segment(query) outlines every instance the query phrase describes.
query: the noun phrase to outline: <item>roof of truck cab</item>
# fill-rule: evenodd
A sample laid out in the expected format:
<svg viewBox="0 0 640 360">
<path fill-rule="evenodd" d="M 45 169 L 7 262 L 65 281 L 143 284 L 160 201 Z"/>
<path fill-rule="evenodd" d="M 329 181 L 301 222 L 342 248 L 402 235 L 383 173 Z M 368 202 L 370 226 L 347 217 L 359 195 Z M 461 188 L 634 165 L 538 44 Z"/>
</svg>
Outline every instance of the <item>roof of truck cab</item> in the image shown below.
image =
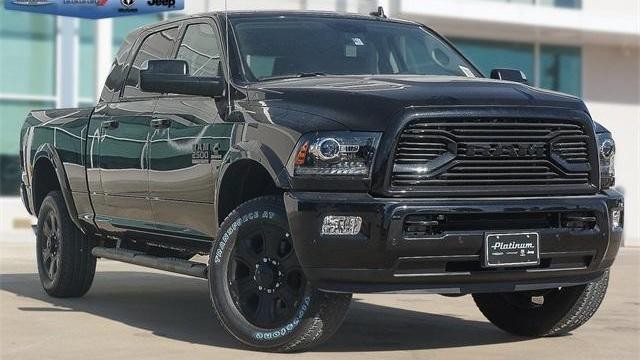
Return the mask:
<svg viewBox="0 0 640 360">
<path fill-rule="evenodd" d="M 364 15 L 360 14 L 322 11 L 229 11 L 225 13 L 224 11 L 216 11 L 196 14 L 182 17 L 178 17 L 144 26 L 136 30 L 141 31 L 172 23 L 184 21 L 196 18 L 207 17 L 222 17 L 226 15 L 230 18 L 273 17 L 286 16 L 299 17 L 311 17 L 316 18 L 320 17 L 333 18 L 378 21 L 417 25 L 423 26 L 416 22 L 405 20 L 379 17 L 371 15 Z"/>
</svg>

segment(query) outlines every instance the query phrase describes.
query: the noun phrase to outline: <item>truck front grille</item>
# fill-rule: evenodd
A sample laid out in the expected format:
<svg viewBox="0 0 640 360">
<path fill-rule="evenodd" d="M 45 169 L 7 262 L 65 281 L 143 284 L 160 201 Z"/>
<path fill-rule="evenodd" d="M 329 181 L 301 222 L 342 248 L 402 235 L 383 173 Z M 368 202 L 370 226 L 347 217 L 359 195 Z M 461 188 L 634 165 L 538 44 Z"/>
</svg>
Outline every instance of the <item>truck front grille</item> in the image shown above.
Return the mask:
<svg viewBox="0 0 640 360">
<path fill-rule="evenodd" d="M 585 128 L 579 123 L 541 119 L 420 119 L 411 122 L 403 129 L 396 147 L 390 184 L 392 190 L 407 192 L 440 189 L 465 191 L 473 187 L 479 188 L 486 193 L 493 189 L 525 188 L 535 186 L 551 186 L 550 190 L 558 190 L 562 187 L 591 186 L 590 138 Z"/>
</svg>

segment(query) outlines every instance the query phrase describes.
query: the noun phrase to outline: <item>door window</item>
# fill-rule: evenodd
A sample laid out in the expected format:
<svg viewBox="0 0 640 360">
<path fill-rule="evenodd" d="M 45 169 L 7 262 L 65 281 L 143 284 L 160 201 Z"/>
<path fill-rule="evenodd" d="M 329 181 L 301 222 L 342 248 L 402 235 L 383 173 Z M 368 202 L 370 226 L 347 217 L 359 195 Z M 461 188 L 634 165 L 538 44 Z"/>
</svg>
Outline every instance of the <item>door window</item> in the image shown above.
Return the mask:
<svg viewBox="0 0 640 360">
<path fill-rule="evenodd" d="M 187 27 L 186 31 L 177 53 L 176 59 L 184 60 L 188 62 L 189 66 L 190 75 L 194 76 L 207 77 L 222 76 L 222 71 L 220 57 L 221 52 L 215 30 L 210 24 L 192 24 Z"/>
<path fill-rule="evenodd" d="M 144 92 L 140 89 L 139 72 L 144 62 L 148 60 L 165 59 L 169 57 L 173 44 L 176 39 L 178 32 L 178 27 L 167 29 L 152 34 L 146 37 L 143 41 L 133 61 L 125 84 L 124 97 L 135 97 L 159 95 L 152 93 Z"/>
</svg>

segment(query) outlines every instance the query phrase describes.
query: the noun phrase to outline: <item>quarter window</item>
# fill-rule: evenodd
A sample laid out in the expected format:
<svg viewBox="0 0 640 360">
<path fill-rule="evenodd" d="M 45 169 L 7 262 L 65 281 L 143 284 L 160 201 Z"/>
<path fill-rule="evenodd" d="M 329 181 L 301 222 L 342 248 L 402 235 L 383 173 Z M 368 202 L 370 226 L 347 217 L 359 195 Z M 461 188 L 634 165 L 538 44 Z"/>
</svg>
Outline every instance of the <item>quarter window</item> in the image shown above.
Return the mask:
<svg viewBox="0 0 640 360">
<path fill-rule="evenodd" d="M 222 75 L 220 64 L 220 48 L 216 34 L 212 26 L 208 24 L 194 24 L 188 26 L 177 54 L 176 59 L 185 60 L 189 65 L 190 76 L 210 77 Z"/>
<path fill-rule="evenodd" d="M 140 88 L 139 79 L 139 73 L 141 68 L 145 61 L 159 59 L 165 59 L 169 57 L 173 43 L 176 39 L 178 31 L 178 27 L 175 27 L 151 34 L 145 38 L 138 51 L 134 59 L 125 84 L 124 97 L 133 97 L 155 95 L 157 94 L 143 92 Z"/>
</svg>

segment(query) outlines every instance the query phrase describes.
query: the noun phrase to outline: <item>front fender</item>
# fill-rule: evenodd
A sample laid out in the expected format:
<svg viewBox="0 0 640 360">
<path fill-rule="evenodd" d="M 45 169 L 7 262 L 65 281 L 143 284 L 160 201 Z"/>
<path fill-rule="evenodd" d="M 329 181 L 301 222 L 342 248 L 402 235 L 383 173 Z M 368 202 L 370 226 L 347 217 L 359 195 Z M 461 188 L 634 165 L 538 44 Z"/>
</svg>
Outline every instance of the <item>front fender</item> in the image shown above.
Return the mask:
<svg viewBox="0 0 640 360">
<path fill-rule="evenodd" d="M 271 176 L 278 188 L 286 189 L 290 188 L 289 179 L 286 172 L 286 164 L 293 149 L 301 134 L 289 128 L 270 123 L 245 123 L 234 126 L 231 137 L 231 143 L 228 152 L 224 155 L 217 181 L 219 186 L 221 180 L 224 176 L 225 171 L 237 161 L 242 160 L 251 160 L 256 162 L 262 166 Z"/>
<path fill-rule="evenodd" d="M 231 137 L 231 141 L 229 149 L 224 155 L 219 168 L 216 181 L 214 199 L 215 204 L 220 204 L 220 189 L 222 188 L 224 179 L 229 176 L 229 171 L 241 162 L 249 162 L 259 166 L 267 172 L 277 188 L 284 189 L 291 188 L 286 169 L 286 164 L 293 149 L 299 138 L 300 134 L 288 128 L 273 124 L 255 123 L 243 123 L 234 125 Z"/>
</svg>

